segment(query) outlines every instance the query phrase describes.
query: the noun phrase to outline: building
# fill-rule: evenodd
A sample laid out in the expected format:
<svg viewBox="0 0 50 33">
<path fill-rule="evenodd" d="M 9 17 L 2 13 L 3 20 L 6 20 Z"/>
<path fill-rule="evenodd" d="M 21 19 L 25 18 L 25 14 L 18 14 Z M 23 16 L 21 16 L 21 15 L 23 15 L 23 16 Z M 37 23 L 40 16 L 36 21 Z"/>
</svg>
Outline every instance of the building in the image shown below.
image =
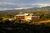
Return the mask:
<svg viewBox="0 0 50 33">
<path fill-rule="evenodd" d="M 16 19 L 21 20 L 23 20 L 27 21 L 31 20 L 31 15 L 30 17 L 29 13 L 23 13 L 25 14 L 20 14 L 16 15 Z"/>
<path fill-rule="evenodd" d="M 39 19 L 40 16 L 31 16 L 34 14 L 30 13 L 32 14 L 26 13 L 22 14 L 20 14 L 16 15 L 16 19 L 19 20 L 28 21 L 32 20 L 32 21 L 36 20 L 40 20 Z"/>
<path fill-rule="evenodd" d="M 40 17 L 41 16 L 32 16 L 32 20 L 35 21 L 39 21 Z"/>
<path fill-rule="evenodd" d="M 24 20 L 24 17 L 26 17 L 22 14 L 18 14 L 17 16 L 16 14 L 16 19 L 20 20 Z"/>
</svg>

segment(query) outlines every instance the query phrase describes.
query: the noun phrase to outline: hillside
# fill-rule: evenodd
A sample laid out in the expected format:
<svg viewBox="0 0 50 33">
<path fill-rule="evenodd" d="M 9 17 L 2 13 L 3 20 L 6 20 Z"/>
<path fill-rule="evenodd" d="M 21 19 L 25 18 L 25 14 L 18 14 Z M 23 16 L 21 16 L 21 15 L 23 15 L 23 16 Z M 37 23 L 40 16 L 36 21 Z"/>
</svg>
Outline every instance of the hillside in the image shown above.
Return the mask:
<svg viewBox="0 0 50 33">
<path fill-rule="evenodd" d="M 33 12 L 38 13 L 50 13 L 50 6 L 45 6 L 47 7 L 37 8 L 32 8 L 28 9 L 16 10 L 8 10 L 0 11 L 0 16 L 1 16 L 9 14 L 15 15 L 20 12 L 31 12 L 35 13 Z"/>
</svg>

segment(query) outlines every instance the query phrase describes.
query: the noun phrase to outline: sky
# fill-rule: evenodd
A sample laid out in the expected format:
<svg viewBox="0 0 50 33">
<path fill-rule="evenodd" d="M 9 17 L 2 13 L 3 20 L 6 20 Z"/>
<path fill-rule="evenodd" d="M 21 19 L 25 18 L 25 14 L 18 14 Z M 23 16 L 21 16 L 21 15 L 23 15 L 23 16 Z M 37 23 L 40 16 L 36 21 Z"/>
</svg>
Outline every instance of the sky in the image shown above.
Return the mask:
<svg viewBox="0 0 50 33">
<path fill-rule="evenodd" d="M 20 9 L 27 8 L 38 7 L 50 6 L 50 0 L 0 0 L 0 10 L 5 9 L 5 10 L 8 9 L 13 9 L 11 8 L 16 9 Z"/>
</svg>

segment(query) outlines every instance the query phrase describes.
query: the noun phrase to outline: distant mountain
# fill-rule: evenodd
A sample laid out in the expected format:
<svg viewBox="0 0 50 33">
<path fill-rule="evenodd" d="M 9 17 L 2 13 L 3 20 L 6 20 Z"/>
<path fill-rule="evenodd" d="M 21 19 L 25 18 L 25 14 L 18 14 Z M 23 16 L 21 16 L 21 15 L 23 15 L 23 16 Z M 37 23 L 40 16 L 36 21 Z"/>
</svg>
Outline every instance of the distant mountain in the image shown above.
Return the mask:
<svg viewBox="0 0 50 33">
<path fill-rule="evenodd" d="M 40 11 L 46 11 L 50 12 L 50 6 L 48 6 L 39 8 L 38 7 L 36 8 L 37 7 L 33 8 L 23 9 L 18 10 L 14 9 L 12 10 L 8 10 L 0 11 L 0 15 L 4 15 L 5 13 L 5 15 L 10 14 L 15 15 L 20 12 L 29 12 Z"/>
</svg>

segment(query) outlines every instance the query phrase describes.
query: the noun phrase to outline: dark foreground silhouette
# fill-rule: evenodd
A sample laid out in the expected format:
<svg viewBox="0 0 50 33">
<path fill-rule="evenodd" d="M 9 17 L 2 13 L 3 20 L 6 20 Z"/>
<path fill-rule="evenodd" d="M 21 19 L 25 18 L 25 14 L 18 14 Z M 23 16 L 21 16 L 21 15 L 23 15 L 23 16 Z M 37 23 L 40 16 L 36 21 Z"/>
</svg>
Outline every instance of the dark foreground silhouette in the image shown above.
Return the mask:
<svg viewBox="0 0 50 33">
<path fill-rule="evenodd" d="M 21 24 L 22 23 L 17 23 L 13 24 L 12 21 L 10 24 L 10 21 L 5 21 L 5 23 L 0 22 L 0 33 L 49 33 L 50 26 L 44 25 L 45 24 L 37 25 L 33 25 L 35 24 L 30 25 L 25 23 Z"/>
</svg>

